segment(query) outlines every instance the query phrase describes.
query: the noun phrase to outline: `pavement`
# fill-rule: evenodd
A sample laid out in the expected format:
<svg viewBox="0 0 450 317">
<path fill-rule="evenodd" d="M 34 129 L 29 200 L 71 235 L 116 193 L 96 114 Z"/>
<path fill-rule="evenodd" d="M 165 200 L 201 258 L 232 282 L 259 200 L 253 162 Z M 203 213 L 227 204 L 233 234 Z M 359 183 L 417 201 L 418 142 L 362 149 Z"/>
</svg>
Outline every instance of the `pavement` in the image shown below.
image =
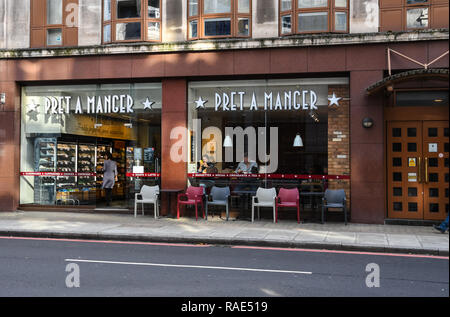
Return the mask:
<svg viewBox="0 0 450 317">
<path fill-rule="evenodd" d="M 0 212 L 0 236 L 15 236 L 55 238 L 159 242 L 231 245 L 248 245 L 272 247 L 362 251 L 372 252 L 405 253 L 439 255 L 449 256 L 449 235 L 440 233 L 430 226 L 382 225 L 349 223 L 347 226 L 342 223 L 300 223 L 290 220 L 281 220 L 276 224 L 269 220 L 257 220 L 253 223 L 243 220 L 226 221 L 216 216 L 207 220 L 184 217 L 179 219 L 163 217 L 154 220 L 153 215 L 140 215 L 136 218 L 131 214 L 110 214 L 67 212 L 46 212 L 16 211 L 14 212 Z"/>
</svg>

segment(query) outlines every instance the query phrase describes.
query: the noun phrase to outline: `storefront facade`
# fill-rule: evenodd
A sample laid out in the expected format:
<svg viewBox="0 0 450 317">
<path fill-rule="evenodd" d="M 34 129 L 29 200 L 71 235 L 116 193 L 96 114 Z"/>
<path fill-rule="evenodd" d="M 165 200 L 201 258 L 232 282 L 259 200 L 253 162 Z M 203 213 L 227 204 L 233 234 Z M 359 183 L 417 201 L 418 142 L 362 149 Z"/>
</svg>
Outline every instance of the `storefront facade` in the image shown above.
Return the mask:
<svg viewBox="0 0 450 317">
<path fill-rule="evenodd" d="M 240 17 L 251 20 L 253 38 L 260 33 L 261 38 L 227 39 L 165 43 L 117 43 L 113 45 L 86 46 L 73 49 L 55 48 L 12 51 L 4 50 L 0 59 L 0 92 L 5 96 L 0 108 L 0 210 L 82 209 L 99 210 L 104 208 L 104 194 L 101 189 L 101 170 L 105 152 L 110 152 L 117 161 L 120 175 L 114 190 L 114 207 L 118 210 L 132 210 L 134 195 L 144 184 L 159 185 L 161 189 L 184 189 L 190 185 L 210 186 L 297 188 L 302 192 L 345 189 L 351 223 L 383 223 L 388 220 L 440 221 L 448 214 L 448 28 L 390 33 L 295 35 L 288 37 L 270 37 L 257 27 L 257 15 Z M 248 174 L 239 175 L 235 173 L 245 154 L 257 167 Z M 316 217 L 319 203 L 305 197 L 304 218 Z M 174 195 L 170 205 L 168 195 L 163 195 L 161 215 L 175 215 Z M 214 164 L 204 172 L 198 168 L 205 155 Z M 193 23 L 210 18 L 195 15 L 187 19 Z M 388 56 L 389 48 L 405 54 L 408 58 L 397 55 Z M 349 13 L 343 9 L 338 14 Z"/>
</svg>

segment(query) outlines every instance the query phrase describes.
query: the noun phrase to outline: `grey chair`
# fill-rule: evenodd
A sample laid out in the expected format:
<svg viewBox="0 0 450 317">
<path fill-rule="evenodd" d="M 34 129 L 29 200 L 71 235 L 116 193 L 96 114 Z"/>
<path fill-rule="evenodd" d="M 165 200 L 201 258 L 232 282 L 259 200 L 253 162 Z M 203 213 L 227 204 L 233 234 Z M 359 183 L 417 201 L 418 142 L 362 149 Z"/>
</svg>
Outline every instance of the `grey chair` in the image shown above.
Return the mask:
<svg viewBox="0 0 450 317">
<path fill-rule="evenodd" d="M 230 188 L 228 187 L 222 187 L 224 188 L 213 186 L 210 191 L 210 195 L 206 195 L 206 221 L 208 217 L 208 207 L 209 205 L 218 206 L 225 206 L 226 208 L 226 219 L 228 222 L 229 216 L 229 206 Z M 209 200 L 209 197 L 211 197 L 211 200 Z"/>
<path fill-rule="evenodd" d="M 325 211 L 329 208 L 338 208 L 343 209 L 344 217 L 345 221 L 345 225 L 347 225 L 347 216 L 346 199 L 346 195 L 344 190 L 343 189 L 335 190 L 326 189 L 325 192 L 324 196 L 322 199 L 322 214 L 321 221 L 323 225 L 325 218 Z"/>
</svg>

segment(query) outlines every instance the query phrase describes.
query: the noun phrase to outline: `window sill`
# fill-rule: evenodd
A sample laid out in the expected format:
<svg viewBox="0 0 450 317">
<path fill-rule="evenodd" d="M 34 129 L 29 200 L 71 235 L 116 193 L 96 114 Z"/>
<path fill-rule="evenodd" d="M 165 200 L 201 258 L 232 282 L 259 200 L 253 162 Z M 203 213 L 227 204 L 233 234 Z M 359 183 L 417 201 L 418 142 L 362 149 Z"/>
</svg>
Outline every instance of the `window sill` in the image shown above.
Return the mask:
<svg viewBox="0 0 450 317">
<path fill-rule="evenodd" d="M 422 30 L 395 32 L 369 33 L 327 33 L 292 35 L 285 35 L 274 38 L 236 38 L 214 39 L 204 39 L 188 40 L 180 42 L 139 42 L 115 43 L 89 46 L 32 48 L 14 49 L 0 49 L 0 59 L 13 58 L 26 58 L 41 57 L 102 55 L 156 53 L 179 52 L 210 51 L 248 49 L 261 49 L 287 47 L 307 47 L 339 45 L 374 44 L 399 42 L 449 40 L 449 29 L 429 29 Z"/>
</svg>

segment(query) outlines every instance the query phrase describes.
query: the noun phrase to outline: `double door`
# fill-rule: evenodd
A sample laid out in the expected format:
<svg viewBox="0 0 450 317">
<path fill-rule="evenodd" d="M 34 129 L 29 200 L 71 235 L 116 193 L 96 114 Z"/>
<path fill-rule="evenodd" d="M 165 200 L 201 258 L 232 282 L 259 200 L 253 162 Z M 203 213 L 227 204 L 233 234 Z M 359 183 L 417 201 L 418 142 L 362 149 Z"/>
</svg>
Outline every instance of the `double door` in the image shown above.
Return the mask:
<svg viewBox="0 0 450 317">
<path fill-rule="evenodd" d="M 396 219 L 444 220 L 449 210 L 449 121 L 393 121 L 387 123 L 387 183 L 388 205 L 388 217 Z"/>
</svg>

